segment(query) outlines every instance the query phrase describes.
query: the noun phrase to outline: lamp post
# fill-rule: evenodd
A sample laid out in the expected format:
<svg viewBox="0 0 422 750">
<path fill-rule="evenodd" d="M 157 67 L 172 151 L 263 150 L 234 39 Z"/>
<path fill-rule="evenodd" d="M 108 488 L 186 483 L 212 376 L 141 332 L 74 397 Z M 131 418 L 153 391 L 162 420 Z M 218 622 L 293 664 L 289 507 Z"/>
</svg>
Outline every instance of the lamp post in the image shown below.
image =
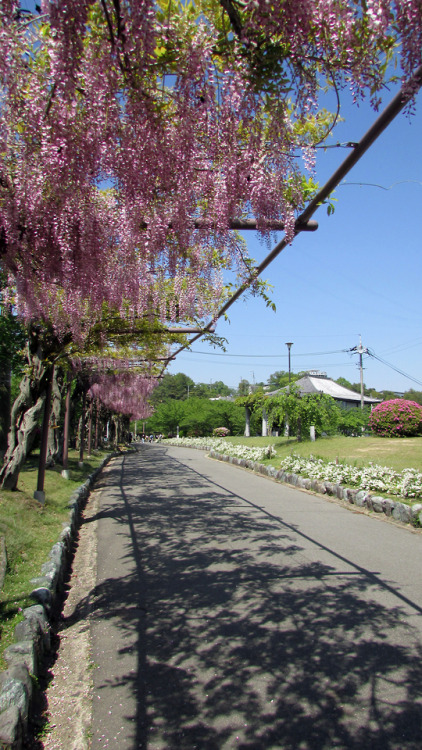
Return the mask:
<svg viewBox="0 0 422 750">
<path fill-rule="evenodd" d="M 288 347 L 288 370 L 289 380 L 289 384 L 290 386 L 291 376 L 291 348 L 293 344 L 293 342 L 286 342 L 286 346 Z"/>
</svg>

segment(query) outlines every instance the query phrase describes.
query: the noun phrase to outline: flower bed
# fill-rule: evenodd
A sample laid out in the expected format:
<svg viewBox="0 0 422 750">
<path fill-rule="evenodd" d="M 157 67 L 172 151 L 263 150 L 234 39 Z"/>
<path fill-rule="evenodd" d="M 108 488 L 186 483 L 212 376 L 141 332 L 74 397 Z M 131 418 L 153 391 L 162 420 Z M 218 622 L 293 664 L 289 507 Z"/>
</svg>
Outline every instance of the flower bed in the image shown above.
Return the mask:
<svg viewBox="0 0 422 750">
<path fill-rule="evenodd" d="M 282 470 L 306 477 L 359 488 L 364 490 L 381 492 L 405 498 L 413 498 L 422 497 L 422 473 L 414 469 L 405 469 L 402 473 L 388 467 L 371 464 L 367 467 L 360 468 L 345 464 L 332 462 L 326 462 L 313 456 L 306 458 L 295 455 L 291 455 L 282 460 L 281 465 Z"/>
<path fill-rule="evenodd" d="M 242 458 L 247 460 L 260 461 L 271 458 L 277 454 L 272 444 L 264 447 L 250 447 L 242 445 L 235 445 L 227 442 L 223 439 L 217 438 L 206 437 L 202 438 L 173 438 L 164 441 L 166 444 L 210 450 L 226 455 L 232 456 L 238 458 Z"/>
</svg>

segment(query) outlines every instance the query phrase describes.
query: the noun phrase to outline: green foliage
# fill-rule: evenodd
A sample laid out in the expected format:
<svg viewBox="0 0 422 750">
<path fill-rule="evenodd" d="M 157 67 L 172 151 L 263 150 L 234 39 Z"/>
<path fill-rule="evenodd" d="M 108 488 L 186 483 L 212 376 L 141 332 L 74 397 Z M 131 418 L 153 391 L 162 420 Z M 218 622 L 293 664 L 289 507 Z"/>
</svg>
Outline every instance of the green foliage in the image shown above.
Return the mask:
<svg viewBox="0 0 422 750">
<path fill-rule="evenodd" d="M 243 434 L 245 422 L 244 409 L 233 402 L 224 400 L 218 401 L 193 397 L 182 401 L 169 400 L 165 403 L 158 405 L 155 412 L 146 422 L 146 431 L 161 432 L 165 435 L 175 435 L 178 427 L 181 436 L 207 436 L 212 434 L 215 428 L 224 427 L 228 429 L 230 434 L 239 435 Z"/>
<path fill-rule="evenodd" d="M 20 321 L 13 315 L 9 312 L 3 310 L 0 314 L 0 363 L 7 363 L 11 368 L 12 372 L 18 374 L 22 373 L 25 364 L 24 349 L 27 338 L 27 334 L 26 330 Z"/>
<path fill-rule="evenodd" d="M 363 410 L 359 408 L 344 409 L 340 409 L 340 415 L 338 425 L 338 429 L 339 433 L 349 436 L 360 436 L 368 427 L 368 422 L 371 412 L 370 407 L 365 407 Z"/>
<path fill-rule="evenodd" d="M 321 393 L 310 394 L 301 397 L 297 388 L 293 384 L 289 390 L 278 395 L 267 399 L 265 403 L 270 429 L 277 425 L 282 426 L 289 424 L 290 434 L 297 434 L 298 438 L 308 437 L 311 425 L 315 426 L 315 432 L 318 437 L 323 433 L 328 434 L 335 434 L 340 417 L 340 410 L 333 398 Z"/>
<path fill-rule="evenodd" d="M 151 401 L 154 405 L 165 402 L 171 399 L 176 399 L 183 400 L 188 398 L 191 389 L 193 389 L 195 385 L 194 381 L 183 373 L 178 373 L 174 375 L 167 373 L 163 377 L 159 384 L 152 394 Z"/>
<path fill-rule="evenodd" d="M 269 390 L 272 391 L 283 388 L 289 384 L 289 375 L 288 371 L 281 370 L 283 371 L 276 371 L 270 375 L 267 382 L 269 387 Z M 303 373 L 296 374 L 291 372 L 290 377 L 290 382 L 294 382 L 301 377 Z"/>
<path fill-rule="evenodd" d="M 420 391 L 416 391 L 413 389 L 409 389 L 411 390 L 407 391 L 403 394 L 403 398 L 407 400 L 413 401 L 421 405 L 422 405 L 422 392 Z"/>
<path fill-rule="evenodd" d="M 235 402 L 237 405 L 242 406 L 248 408 L 251 412 L 256 411 L 262 408 L 264 404 L 265 400 L 265 394 L 261 391 L 257 391 L 257 392 L 238 397 Z"/>
<path fill-rule="evenodd" d="M 246 396 L 249 394 L 250 384 L 246 379 L 241 379 L 238 386 L 238 392 L 239 396 Z"/>
<path fill-rule="evenodd" d="M 422 406 L 415 402 L 403 399 L 394 399 L 392 400 L 383 402 L 374 408 L 371 413 L 369 421 L 369 425 L 372 431 L 380 436 L 387 437 L 398 437 L 418 435 L 422 433 Z"/>
<path fill-rule="evenodd" d="M 360 383 L 352 383 L 345 378 L 343 377 L 339 377 L 335 382 L 343 387 L 353 391 L 357 393 L 360 393 Z"/>
<path fill-rule="evenodd" d="M 162 433 L 167 435 L 176 434 L 177 428 L 180 424 L 184 414 L 184 401 L 183 401 L 172 398 L 163 403 L 159 403 L 156 407 L 153 415 L 146 422 L 146 429 L 148 433 L 153 432 Z"/>
<path fill-rule="evenodd" d="M 206 398 L 231 395 L 232 391 L 223 381 L 216 381 L 210 384 L 204 383 L 196 383 L 188 376 L 183 373 L 172 374 L 166 373 L 153 393 L 151 399 L 151 403 L 155 405 L 166 402 L 171 399 L 185 400 L 192 397 Z"/>
<path fill-rule="evenodd" d="M 58 539 L 63 527 L 63 523 L 69 520 L 69 500 L 71 495 L 88 477 L 101 462 L 106 454 L 97 454 L 84 461 L 83 468 L 78 465 L 79 454 L 72 450 L 69 454 L 70 479 L 66 480 L 61 475 L 61 466 L 57 466 L 47 471 L 45 478 L 46 504 L 42 507 L 33 498 L 33 493 L 36 488 L 38 456 L 29 459 L 20 474 L 18 492 L 0 490 L 0 535 L 4 536 L 7 550 L 8 564 L 4 586 L 0 596 L 0 669 L 5 668 L 1 655 L 6 647 L 12 643 L 14 627 L 22 617 L 20 610 L 35 603 L 28 597 L 33 588 L 32 579 L 40 574 L 42 564 L 46 562 L 51 549 Z"/>
<path fill-rule="evenodd" d="M 9 308 L 0 306 L 0 449 L 5 449 L 7 445 L 7 436 L 10 426 L 10 408 L 11 404 L 18 394 L 20 382 L 25 364 L 24 349 L 27 336 L 26 330 L 19 320 L 13 315 Z"/>
</svg>

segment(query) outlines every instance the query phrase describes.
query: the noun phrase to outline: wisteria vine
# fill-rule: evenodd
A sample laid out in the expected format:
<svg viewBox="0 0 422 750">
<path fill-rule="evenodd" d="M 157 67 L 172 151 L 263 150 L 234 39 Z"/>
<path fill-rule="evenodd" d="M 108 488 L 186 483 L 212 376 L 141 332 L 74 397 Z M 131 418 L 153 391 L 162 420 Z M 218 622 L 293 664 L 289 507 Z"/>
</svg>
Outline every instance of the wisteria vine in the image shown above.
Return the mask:
<svg viewBox="0 0 422 750">
<path fill-rule="evenodd" d="M 312 192 L 314 149 L 333 127 L 333 117 L 319 107 L 318 94 L 324 81 L 338 92 L 347 85 L 357 101 L 368 93 L 375 108 L 394 59 L 398 58 L 405 80 L 422 60 L 422 0 L 270 0 L 211 0 L 186 3 L 173 0 L 42 0 L 39 13 L 25 13 L 17 0 L 3 0 L 0 11 L 0 261 L 17 291 L 16 306 L 25 319 L 49 320 L 60 338 L 70 331 L 75 341 L 84 342 L 93 323 L 101 320 L 106 308 L 128 320 L 201 321 L 212 319 L 224 298 L 223 271 L 232 267 L 242 279 L 251 272 L 242 238 L 230 229 L 232 219 L 253 216 L 262 235 L 268 236 L 273 221 L 283 221 L 288 240 L 293 238 L 295 219 Z"/>
</svg>

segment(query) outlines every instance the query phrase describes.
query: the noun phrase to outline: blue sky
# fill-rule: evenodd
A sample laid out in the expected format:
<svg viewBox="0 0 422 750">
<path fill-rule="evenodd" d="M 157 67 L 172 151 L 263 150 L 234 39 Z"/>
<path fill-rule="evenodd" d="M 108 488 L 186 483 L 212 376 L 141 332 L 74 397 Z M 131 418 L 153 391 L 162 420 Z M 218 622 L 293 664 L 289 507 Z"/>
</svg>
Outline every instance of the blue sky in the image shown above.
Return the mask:
<svg viewBox="0 0 422 750">
<path fill-rule="evenodd" d="M 243 377 L 251 383 L 265 381 L 275 370 L 288 370 L 287 341 L 292 342 L 291 365 L 293 371 L 318 369 L 335 379 L 341 376 L 352 382 L 359 382 L 358 357 L 346 351 L 359 344 L 360 334 L 364 346 L 414 380 L 408 378 L 369 356 L 364 356 L 364 379 L 367 386 L 398 391 L 422 390 L 422 136 L 422 96 L 419 92 L 414 116 L 399 115 L 352 170 L 335 192 L 335 213 L 329 217 L 324 206 L 313 217 L 320 223 L 317 232 L 301 235 L 268 267 L 263 276 L 273 284 L 272 298 L 278 308 L 275 314 L 258 298 L 241 298 L 229 311 L 230 322 L 219 321 L 216 332 L 228 340 L 226 355 L 202 341 L 195 342 L 191 351 L 182 352 L 169 367 L 170 373 L 183 372 L 197 382 L 222 381 L 235 388 Z M 354 106 L 342 103 L 341 116 L 346 120 L 338 125 L 328 144 L 358 141 L 378 116 L 368 105 Z M 316 179 L 322 185 L 350 151 L 342 147 L 318 152 Z M 268 252 L 253 233 L 248 233 L 247 240 L 252 256 L 260 261 Z M 386 105 L 394 94 L 388 94 L 383 100 Z"/>
</svg>

